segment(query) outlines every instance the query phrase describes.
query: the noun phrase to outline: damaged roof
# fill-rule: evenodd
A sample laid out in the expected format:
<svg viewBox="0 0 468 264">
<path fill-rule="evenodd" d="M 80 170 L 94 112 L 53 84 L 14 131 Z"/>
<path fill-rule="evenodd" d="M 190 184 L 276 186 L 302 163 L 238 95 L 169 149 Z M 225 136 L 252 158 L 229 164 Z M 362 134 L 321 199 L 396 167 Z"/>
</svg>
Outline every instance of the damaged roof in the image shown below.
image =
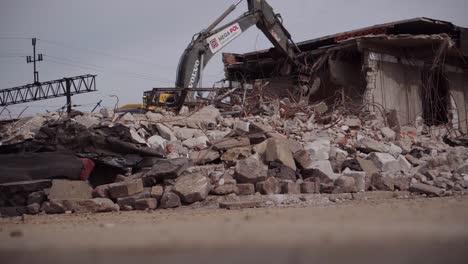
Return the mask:
<svg viewBox="0 0 468 264">
<path fill-rule="evenodd" d="M 317 49 L 336 45 L 348 40 L 367 36 L 378 35 L 432 35 L 445 34 L 455 40 L 457 47 L 461 50 L 464 55 L 468 57 L 468 29 L 462 27 L 456 26 L 450 22 L 421 17 L 412 19 L 376 25 L 360 29 L 345 32 L 326 36 L 297 43 L 298 47 L 303 51 L 311 51 Z M 236 56 L 242 57 L 248 59 L 254 56 L 255 59 L 269 58 L 272 50 L 262 50 L 262 51 L 247 53 L 240 55 L 236 54 Z"/>
</svg>

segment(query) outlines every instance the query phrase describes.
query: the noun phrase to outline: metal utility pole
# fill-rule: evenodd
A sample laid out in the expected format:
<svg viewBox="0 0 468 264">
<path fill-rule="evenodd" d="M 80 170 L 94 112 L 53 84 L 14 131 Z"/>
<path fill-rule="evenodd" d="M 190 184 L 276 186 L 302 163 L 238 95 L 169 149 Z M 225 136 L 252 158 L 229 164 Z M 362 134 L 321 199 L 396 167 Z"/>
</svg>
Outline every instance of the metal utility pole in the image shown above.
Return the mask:
<svg viewBox="0 0 468 264">
<path fill-rule="evenodd" d="M 27 56 L 27 63 L 33 63 L 34 67 L 34 84 L 38 84 L 39 82 L 39 74 L 36 68 L 36 62 L 43 61 L 43 54 L 38 54 L 36 57 L 36 43 L 37 39 L 36 38 L 32 38 L 33 54 L 33 56 Z"/>
</svg>

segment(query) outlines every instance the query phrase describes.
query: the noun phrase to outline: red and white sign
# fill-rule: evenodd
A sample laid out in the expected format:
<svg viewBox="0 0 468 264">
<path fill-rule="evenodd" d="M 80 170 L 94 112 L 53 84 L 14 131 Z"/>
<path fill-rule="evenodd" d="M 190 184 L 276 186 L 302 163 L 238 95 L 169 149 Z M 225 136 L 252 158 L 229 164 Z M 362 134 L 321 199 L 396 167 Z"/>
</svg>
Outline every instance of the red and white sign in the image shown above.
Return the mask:
<svg viewBox="0 0 468 264">
<path fill-rule="evenodd" d="M 220 50 L 236 38 L 242 34 L 242 31 L 239 24 L 237 23 L 230 26 L 229 26 L 215 34 L 207 39 L 207 42 L 209 46 L 212 53 L 214 54 Z"/>
</svg>

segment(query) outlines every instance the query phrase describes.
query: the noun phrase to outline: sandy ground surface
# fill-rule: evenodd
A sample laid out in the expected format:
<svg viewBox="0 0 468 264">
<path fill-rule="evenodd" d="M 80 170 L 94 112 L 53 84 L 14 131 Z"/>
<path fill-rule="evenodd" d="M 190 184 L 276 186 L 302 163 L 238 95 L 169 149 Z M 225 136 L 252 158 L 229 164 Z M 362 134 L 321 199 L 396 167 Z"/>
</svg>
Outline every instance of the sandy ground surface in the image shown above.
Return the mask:
<svg viewBox="0 0 468 264">
<path fill-rule="evenodd" d="M 0 263 L 195 263 L 411 263 L 468 263 L 468 196 L 447 198 L 370 201 L 349 201 L 345 203 L 295 208 L 269 208 L 234 210 L 210 209 L 196 209 L 158 210 L 151 212 L 128 212 L 86 215 L 44 215 L 24 218 L 0 219 Z"/>
</svg>

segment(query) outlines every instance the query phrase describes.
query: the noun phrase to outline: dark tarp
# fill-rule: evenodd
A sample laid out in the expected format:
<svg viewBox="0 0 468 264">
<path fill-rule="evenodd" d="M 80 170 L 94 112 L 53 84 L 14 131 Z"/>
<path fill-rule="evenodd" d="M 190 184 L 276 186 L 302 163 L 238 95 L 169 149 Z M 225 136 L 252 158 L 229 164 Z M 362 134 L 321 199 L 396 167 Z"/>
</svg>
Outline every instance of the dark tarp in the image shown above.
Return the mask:
<svg viewBox="0 0 468 264">
<path fill-rule="evenodd" d="M 56 152 L 52 153 L 28 153 L 16 154 L 0 155 L 0 183 L 48 179 L 60 179 L 81 180 L 81 173 L 83 166 L 83 162 L 72 153 Z"/>
</svg>

